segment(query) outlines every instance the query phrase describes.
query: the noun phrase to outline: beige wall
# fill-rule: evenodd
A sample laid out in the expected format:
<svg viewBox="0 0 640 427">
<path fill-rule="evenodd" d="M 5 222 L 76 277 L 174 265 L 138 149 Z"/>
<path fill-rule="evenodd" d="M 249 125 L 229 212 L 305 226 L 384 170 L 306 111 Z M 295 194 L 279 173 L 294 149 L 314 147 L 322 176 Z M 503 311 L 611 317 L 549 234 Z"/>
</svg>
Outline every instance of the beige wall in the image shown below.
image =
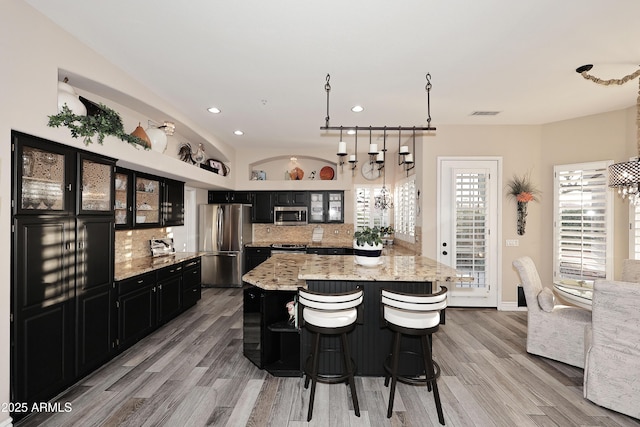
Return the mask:
<svg viewBox="0 0 640 427">
<path fill-rule="evenodd" d="M 58 69 L 68 70 L 117 90 L 154 107 L 142 115 L 127 111 L 124 120 L 126 129 L 133 129 L 139 121 L 165 119 L 152 114 L 160 111 L 191 127 L 193 132 L 211 143 L 229 159 L 233 175 L 226 179 L 199 170 L 157 153 L 137 150 L 116 139 L 108 138 L 103 147 L 93 143 L 87 150 L 125 160 L 127 165 L 164 175 L 181 176 L 195 188 L 269 189 L 294 189 L 296 184 L 290 181 L 259 183 L 242 180 L 238 171 L 246 177 L 250 164 L 265 158 L 301 154 L 336 161 L 337 140 L 322 147 L 297 153 L 271 149 L 237 153 L 191 123 L 168 103 L 44 18 L 20 0 L 3 0 L 0 18 L 0 51 L 4 66 L 0 68 L 0 79 L 4 82 L 0 102 L 0 138 L 6 142 L 0 145 L 0 239 L 4 248 L 0 260 L 0 340 L 4 344 L 0 350 L 0 402 L 9 402 L 9 342 L 11 219 L 11 166 L 10 130 L 14 129 L 85 149 L 79 141 L 72 139 L 66 129 L 53 129 L 46 126 L 47 116 L 56 112 Z M 515 301 L 515 285 L 519 280 L 511 265 L 512 258 L 530 254 L 539 265 L 544 281 L 551 277 L 552 168 L 554 164 L 605 159 L 623 160 L 635 154 L 635 124 L 630 109 L 601 115 L 542 126 L 438 126 L 437 135 L 418 143 L 418 166 L 415 172 L 422 195 L 419 223 L 422 229 L 424 255 L 435 257 L 436 207 L 436 161 L 438 156 L 501 156 L 503 160 L 503 178 L 507 179 L 524 171 L 531 171 L 532 180 L 540 185 L 543 201 L 531 205 L 526 235 L 517 237 L 515 227 L 515 203 L 504 200 L 502 212 L 502 240 L 516 238 L 520 240 L 520 247 L 502 247 L 502 301 Z M 305 182 L 305 189 L 343 189 L 346 195 L 345 218 L 352 218 L 353 184 L 364 181 L 358 173 L 353 178 L 347 164 L 338 179 L 330 182 Z M 621 259 L 626 257 L 626 205 L 616 202 L 616 272 Z M 393 185 L 389 177 L 405 176 L 390 167 L 387 173 L 387 185 Z M 0 426 L 8 419 L 8 413 L 0 413 Z"/>
</svg>

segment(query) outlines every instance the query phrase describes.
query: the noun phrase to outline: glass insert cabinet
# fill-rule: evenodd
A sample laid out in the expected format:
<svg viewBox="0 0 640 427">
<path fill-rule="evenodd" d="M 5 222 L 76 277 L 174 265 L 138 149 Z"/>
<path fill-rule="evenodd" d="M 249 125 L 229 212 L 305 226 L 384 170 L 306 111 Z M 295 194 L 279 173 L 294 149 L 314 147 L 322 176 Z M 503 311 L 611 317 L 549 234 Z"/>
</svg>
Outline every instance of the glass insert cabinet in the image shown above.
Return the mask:
<svg viewBox="0 0 640 427">
<path fill-rule="evenodd" d="M 328 223 L 335 222 L 340 223 L 344 221 L 344 214 L 343 210 L 344 206 L 343 193 L 342 191 L 329 191 L 313 192 L 313 191 L 309 193 L 309 223 Z"/>
<path fill-rule="evenodd" d="M 18 151 L 16 157 L 16 195 L 14 209 L 16 214 L 57 214 L 108 215 L 112 212 L 114 196 L 113 185 L 114 161 L 87 153 L 81 153 L 61 145 L 43 142 L 35 138 L 29 138 L 26 143 L 14 145 L 13 149 Z M 76 176 L 76 166 L 79 170 Z"/>
<path fill-rule="evenodd" d="M 115 174 L 115 200 L 114 204 L 116 229 L 147 228 L 152 228 L 160 226 L 175 226 L 184 224 L 184 182 L 156 176 L 139 172 L 117 166 Z"/>
</svg>

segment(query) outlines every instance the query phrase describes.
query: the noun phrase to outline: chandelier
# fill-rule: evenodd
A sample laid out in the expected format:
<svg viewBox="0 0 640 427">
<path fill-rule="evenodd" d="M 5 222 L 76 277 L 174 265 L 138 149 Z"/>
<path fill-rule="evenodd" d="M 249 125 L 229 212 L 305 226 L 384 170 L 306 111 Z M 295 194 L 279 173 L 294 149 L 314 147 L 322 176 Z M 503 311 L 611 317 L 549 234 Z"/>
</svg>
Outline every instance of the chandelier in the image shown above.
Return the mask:
<svg viewBox="0 0 640 427">
<path fill-rule="evenodd" d="M 397 131 L 399 139 L 398 152 L 399 159 L 398 164 L 403 166 L 408 175 L 409 171 L 415 167 L 414 155 L 409 149 L 408 145 L 402 145 L 400 139 L 401 131 L 410 129 L 413 133 L 413 150 L 415 153 L 415 135 L 416 131 L 434 131 L 437 129 L 431 126 L 430 101 L 430 92 L 432 88 L 431 79 L 431 75 L 427 72 L 426 77 L 427 83 L 425 87 L 427 94 L 427 126 L 342 126 L 330 126 L 330 93 L 331 89 L 330 80 L 330 75 L 327 74 L 324 88 L 326 93 L 326 110 L 325 125 L 319 128 L 322 130 L 340 130 L 340 138 L 337 155 L 339 158 L 339 164 L 342 168 L 345 162 L 345 157 L 349 155 L 348 162 L 351 164 L 352 174 L 355 170 L 358 162 L 358 134 L 359 130 L 369 130 L 370 138 L 368 153 L 370 163 L 375 163 L 381 171 L 384 166 L 386 151 L 386 137 L 387 131 Z M 354 154 L 348 155 L 347 148 L 347 143 L 341 138 L 345 129 L 350 133 L 355 133 L 355 149 Z M 383 131 L 384 135 L 383 139 L 384 143 L 383 149 L 379 150 L 377 144 L 371 142 L 371 135 L 372 131 Z M 382 189 L 388 203 L 381 203 L 386 206 L 392 205 L 389 191 L 384 184 Z"/>
<path fill-rule="evenodd" d="M 635 158 L 631 161 L 612 164 L 608 168 L 609 177 L 608 184 L 609 188 L 617 188 L 618 193 L 623 199 L 627 199 L 634 205 L 638 205 L 640 201 L 639 184 L 640 186 L 640 86 L 636 103 L 637 147 L 639 157 Z M 616 79 L 602 80 L 587 73 L 592 69 L 593 64 L 587 64 L 577 68 L 576 72 L 582 75 L 586 79 L 605 86 L 614 84 L 621 85 L 640 76 L 640 69 L 631 74 L 625 76 L 621 79 Z"/>
</svg>

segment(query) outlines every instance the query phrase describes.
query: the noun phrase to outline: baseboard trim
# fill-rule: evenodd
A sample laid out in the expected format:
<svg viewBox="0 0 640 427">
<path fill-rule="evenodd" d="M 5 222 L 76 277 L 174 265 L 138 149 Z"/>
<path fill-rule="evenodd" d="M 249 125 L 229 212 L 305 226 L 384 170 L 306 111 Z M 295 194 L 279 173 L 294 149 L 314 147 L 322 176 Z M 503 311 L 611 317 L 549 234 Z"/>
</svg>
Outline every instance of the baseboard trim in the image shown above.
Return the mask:
<svg viewBox="0 0 640 427">
<path fill-rule="evenodd" d="M 498 308 L 499 311 L 527 311 L 527 307 L 518 306 L 518 305 L 517 301 L 510 301 L 506 302 L 501 302 L 500 306 Z"/>
</svg>

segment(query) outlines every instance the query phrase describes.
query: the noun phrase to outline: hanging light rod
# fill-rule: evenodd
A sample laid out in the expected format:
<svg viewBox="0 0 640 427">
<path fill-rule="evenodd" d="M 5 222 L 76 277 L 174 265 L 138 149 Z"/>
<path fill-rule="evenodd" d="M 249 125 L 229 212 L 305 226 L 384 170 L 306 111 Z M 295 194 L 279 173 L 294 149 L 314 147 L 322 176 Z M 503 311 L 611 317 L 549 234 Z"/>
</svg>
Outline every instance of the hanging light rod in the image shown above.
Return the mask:
<svg viewBox="0 0 640 427">
<path fill-rule="evenodd" d="M 431 80 L 431 75 L 427 72 L 426 77 L 427 83 L 425 87 L 427 94 L 427 111 L 428 115 L 427 120 L 427 126 L 373 126 L 363 127 L 373 131 L 400 131 L 404 130 L 421 131 L 435 131 L 436 127 L 431 127 L 430 100 L 430 92 L 432 87 Z M 329 112 L 330 108 L 329 95 L 331 90 L 330 81 L 330 74 L 327 74 L 326 78 L 326 82 L 324 87 L 326 92 L 327 106 L 327 113 L 325 119 L 325 126 L 320 127 L 321 130 L 332 130 L 355 129 L 358 127 L 362 128 L 362 126 L 330 126 L 330 116 Z"/>
</svg>

